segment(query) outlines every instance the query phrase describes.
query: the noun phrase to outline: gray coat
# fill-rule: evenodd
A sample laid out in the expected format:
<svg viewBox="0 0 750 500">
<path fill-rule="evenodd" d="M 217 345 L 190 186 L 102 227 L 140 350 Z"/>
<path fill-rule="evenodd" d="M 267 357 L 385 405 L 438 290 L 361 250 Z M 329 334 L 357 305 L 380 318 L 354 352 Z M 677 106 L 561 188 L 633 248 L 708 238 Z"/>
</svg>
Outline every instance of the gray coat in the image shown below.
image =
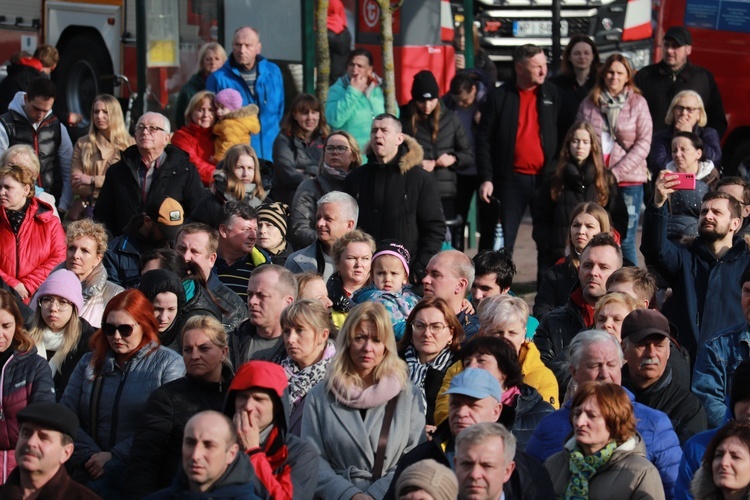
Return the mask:
<svg viewBox="0 0 750 500">
<path fill-rule="evenodd" d="M 112 350 L 107 351 L 101 375 L 101 389 L 97 408 L 91 408 L 92 396 L 95 382 L 92 364 L 92 353 L 85 354 L 77 366 L 65 390 L 61 403 L 76 413 L 81 426 L 75 440 L 75 450 L 71 462 L 76 465 L 98 451 L 108 451 L 118 458 L 124 460 L 128 457 L 134 434 L 140 422 L 142 410 L 150 394 L 162 385 L 183 376 L 185 372 L 183 360 L 176 352 L 165 347 L 149 344 L 144 347 L 121 369 L 116 365 Z M 96 417 L 95 423 L 91 417 Z"/>
<path fill-rule="evenodd" d="M 344 191 L 344 179 L 338 179 L 327 172 L 321 166 L 321 171 L 315 178 L 303 180 L 296 191 L 291 207 L 291 213 L 289 222 L 290 228 L 287 234 L 288 239 L 294 248 L 303 248 L 315 242 L 317 238 L 316 227 L 317 202 L 320 198 L 331 191 Z"/>
<path fill-rule="evenodd" d="M 318 244 L 316 239 L 312 244 L 293 253 L 288 257 L 285 264 L 285 268 L 296 274 L 307 272 L 318 272 L 318 263 L 316 254 Z M 325 271 L 322 273 L 324 280 L 328 280 L 334 271 L 333 261 L 327 254 L 322 254 L 325 261 Z"/>
<path fill-rule="evenodd" d="M 363 421 L 360 411 L 337 402 L 332 393 L 327 390 L 325 378 L 307 394 L 301 434 L 311 441 L 321 458 L 319 465 L 318 482 L 316 497 L 331 499 L 349 500 L 353 495 L 363 492 L 377 499 L 383 498 L 387 491 L 393 478 L 397 464 L 401 457 L 425 440 L 425 420 L 420 391 L 407 381 L 407 386 L 400 394 L 391 425 L 386 446 L 382 477 L 373 483 L 370 478 L 385 410 L 385 404 L 368 410 Z"/>
</svg>

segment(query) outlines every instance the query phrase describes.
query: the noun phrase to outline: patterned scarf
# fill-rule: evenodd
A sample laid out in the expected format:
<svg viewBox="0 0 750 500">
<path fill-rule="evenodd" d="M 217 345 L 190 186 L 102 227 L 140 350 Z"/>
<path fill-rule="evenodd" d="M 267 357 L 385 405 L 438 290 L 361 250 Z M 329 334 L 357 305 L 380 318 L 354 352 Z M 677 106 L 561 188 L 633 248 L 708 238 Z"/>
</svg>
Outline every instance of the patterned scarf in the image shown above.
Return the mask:
<svg viewBox="0 0 750 500">
<path fill-rule="evenodd" d="M 335 344 L 329 339 L 327 345 L 323 352 L 323 357 L 320 361 L 301 370 L 297 365 L 290 357 L 286 356 L 280 363 L 286 373 L 289 383 L 291 410 L 294 411 L 304 396 L 318 383 L 324 378 L 330 359 L 336 354 Z"/>
<path fill-rule="evenodd" d="M 571 476 L 566 488 L 563 498 L 567 500 L 588 500 L 589 496 L 589 481 L 599 470 L 605 466 L 617 447 L 615 441 L 610 441 L 604 448 L 592 455 L 584 456 L 578 444 L 570 454 L 569 469 Z"/>
<path fill-rule="evenodd" d="M 22 209 L 18 210 L 14 210 L 6 209 L 6 214 L 9 221 L 11 227 L 15 235 L 18 235 L 19 232 L 29 206 L 28 200 Z"/>
<path fill-rule="evenodd" d="M 429 368 L 433 368 L 439 371 L 444 371 L 453 362 L 453 353 L 450 349 L 450 346 L 446 346 L 432 361 L 425 363 L 421 363 L 412 343 L 405 350 L 405 359 L 409 372 L 409 376 L 412 383 L 420 389 L 422 401 L 426 411 L 427 405 L 426 396 L 424 386 L 426 375 Z"/>
<path fill-rule="evenodd" d="M 608 130 L 613 139 L 616 136 L 617 122 L 620 113 L 624 105 L 628 98 L 630 93 L 628 89 L 624 89 L 621 93 L 614 97 L 605 89 L 600 96 L 600 108 L 607 122 Z"/>
</svg>

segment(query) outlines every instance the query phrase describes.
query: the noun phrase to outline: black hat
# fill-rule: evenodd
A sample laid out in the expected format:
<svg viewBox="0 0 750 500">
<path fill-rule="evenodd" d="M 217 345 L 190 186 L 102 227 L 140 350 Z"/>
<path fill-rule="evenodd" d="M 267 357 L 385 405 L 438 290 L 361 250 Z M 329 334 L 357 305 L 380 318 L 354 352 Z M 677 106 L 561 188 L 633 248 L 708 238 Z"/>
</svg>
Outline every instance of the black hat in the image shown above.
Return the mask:
<svg viewBox="0 0 750 500">
<path fill-rule="evenodd" d="M 668 29 L 663 38 L 666 39 L 670 39 L 676 42 L 679 46 L 692 45 L 692 37 L 689 31 L 685 27 L 679 26 L 673 26 Z"/>
<path fill-rule="evenodd" d="M 623 321 L 621 328 L 621 337 L 623 340 L 628 339 L 632 342 L 638 342 L 651 335 L 661 335 L 671 339 L 672 337 L 669 322 L 666 317 L 656 310 L 648 309 L 636 309 L 628 314 Z"/>
<path fill-rule="evenodd" d="M 74 439 L 79 429 L 79 419 L 75 413 L 61 404 L 50 402 L 36 402 L 28 405 L 17 413 L 17 419 L 20 425 L 26 422 L 34 423 L 60 432 Z"/>
<path fill-rule="evenodd" d="M 750 360 L 745 360 L 738 365 L 733 375 L 732 374 L 730 397 L 730 407 L 729 409 L 732 415 L 734 414 L 734 407 L 736 403 L 750 398 L 750 386 L 747 382 L 750 378 Z"/>
<path fill-rule="evenodd" d="M 414 79 L 411 92 L 413 100 L 423 101 L 438 98 L 439 96 L 439 89 L 438 84 L 433 74 L 427 70 L 422 70 L 414 76 Z"/>
</svg>

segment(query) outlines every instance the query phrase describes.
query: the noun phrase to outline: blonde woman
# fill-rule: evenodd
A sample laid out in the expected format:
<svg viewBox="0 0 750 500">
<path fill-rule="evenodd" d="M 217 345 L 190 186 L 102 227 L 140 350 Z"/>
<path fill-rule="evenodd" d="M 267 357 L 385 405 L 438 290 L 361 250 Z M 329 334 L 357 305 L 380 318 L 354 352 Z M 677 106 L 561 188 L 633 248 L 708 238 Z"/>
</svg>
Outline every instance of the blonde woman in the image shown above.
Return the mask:
<svg viewBox="0 0 750 500">
<path fill-rule="evenodd" d="M 120 160 L 120 153 L 136 142 L 125 127 L 121 106 L 118 100 L 114 96 L 103 94 L 96 97 L 92 106 L 91 123 L 88 134 L 79 139 L 74 148 L 71 166 L 71 185 L 74 193 L 81 201 L 76 201 L 70 211 L 81 211 L 80 217 L 85 213 L 79 209 L 89 208 L 88 214 L 93 213 L 91 208 L 95 203 L 103 184 L 106 172 L 109 166 Z M 71 213 L 69 218 L 79 218 L 79 214 Z"/>
<path fill-rule="evenodd" d="M 30 170 L 38 181 L 41 165 L 38 157 L 33 148 L 27 144 L 16 144 L 5 150 L 0 157 L 0 166 L 4 166 L 14 164 L 23 166 Z M 51 194 L 44 191 L 42 187 L 35 185 L 35 192 L 34 196 L 50 205 L 55 215 L 59 220 L 59 215 L 57 210 L 55 197 Z"/>
<path fill-rule="evenodd" d="M 383 497 L 388 489 L 399 459 L 425 439 L 424 429 L 425 421 L 420 391 L 409 382 L 406 364 L 398 355 L 395 338 L 388 313 L 382 304 L 369 302 L 358 305 L 351 310 L 337 339 L 337 352 L 332 361 L 326 378 L 308 393 L 302 424 L 302 435 L 311 441 L 320 458 L 316 496 L 323 498 L 345 498 L 357 500 Z M 392 414 L 388 434 L 381 454 L 384 458 L 380 471 L 373 467 L 378 450 L 379 437 L 389 405 Z"/>
<path fill-rule="evenodd" d="M 200 47 L 197 55 L 198 67 L 196 72 L 190 78 L 181 89 L 178 95 L 175 106 L 175 127 L 179 128 L 186 124 L 185 116 L 185 112 L 191 99 L 196 93 L 205 89 L 206 80 L 209 75 L 221 67 L 227 61 L 227 55 L 225 49 L 217 42 L 209 42 Z"/>
</svg>

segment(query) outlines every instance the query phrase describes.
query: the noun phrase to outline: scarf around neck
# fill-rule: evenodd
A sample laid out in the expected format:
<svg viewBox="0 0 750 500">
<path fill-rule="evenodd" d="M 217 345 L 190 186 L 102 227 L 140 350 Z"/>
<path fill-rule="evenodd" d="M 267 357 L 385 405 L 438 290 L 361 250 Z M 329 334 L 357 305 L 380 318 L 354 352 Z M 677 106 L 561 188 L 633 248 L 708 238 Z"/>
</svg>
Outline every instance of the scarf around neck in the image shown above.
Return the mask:
<svg viewBox="0 0 750 500">
<path fill-rule="evenodd" d="M 426 412 L 427 406 L 426 396 L 424 386 L 426 375 L 430 367 L 439 371 L 443 371 L 453 362 L 453 353 L 447 345 L 432 361 L 425 363 L 421 363 L 413 344 L 410 344 L 405 351 L 405 360 L 407 364 L 410 379 L 413 384 L 420 389 L 423 405 Z"/>
<path fill-rule="evenodd" d="M 567 500 L 588 500 L 589 496 L 589 482 L 592 477 L 607 464 L 617 447 L 615 440 L 608 443 L 605 447 L 592 455 L 584 456 L 578 443 L 570 454 L 569 469 L 571 476 L 566 488 L 563 498 Z"/>
<path fill-rule="evenodd" d="M 624 89 L 621 93 L 613 97 L 606 88 L 600 96 L 599 102 L 601 111 L 606 119 L 609 133 L 614 137 L 617 129 L 617 122 L 619 115 L 625 104 L 630 94 L 629 89 Z"/>
<path fill-rule="evenodd" d="M 304 396 L 318 383 L 325 377 L 326 370 L 330 360 L 336 354 L 335 344 L 329 339 L 324 350 L 322 359 L 318 362 L 305 368 L 300 369 L 294 361 L 290 357 L 286 356 L 280 363 L 288 378 L 289 384 L 291 410 L 294 411 Z"/>
<path fill-rule="evenodd" d="M 390 375 L 386 375 L 370 387 L 364 388 L 352 386 L 344 387 L 339 383 L 332 384 L 331 389 L 334 396 L 338 401 L 347 406 L 356 409 L 371 409 L 385 404 L 398 394 L 403 388 L 396 377 Z"/>
</svg>

